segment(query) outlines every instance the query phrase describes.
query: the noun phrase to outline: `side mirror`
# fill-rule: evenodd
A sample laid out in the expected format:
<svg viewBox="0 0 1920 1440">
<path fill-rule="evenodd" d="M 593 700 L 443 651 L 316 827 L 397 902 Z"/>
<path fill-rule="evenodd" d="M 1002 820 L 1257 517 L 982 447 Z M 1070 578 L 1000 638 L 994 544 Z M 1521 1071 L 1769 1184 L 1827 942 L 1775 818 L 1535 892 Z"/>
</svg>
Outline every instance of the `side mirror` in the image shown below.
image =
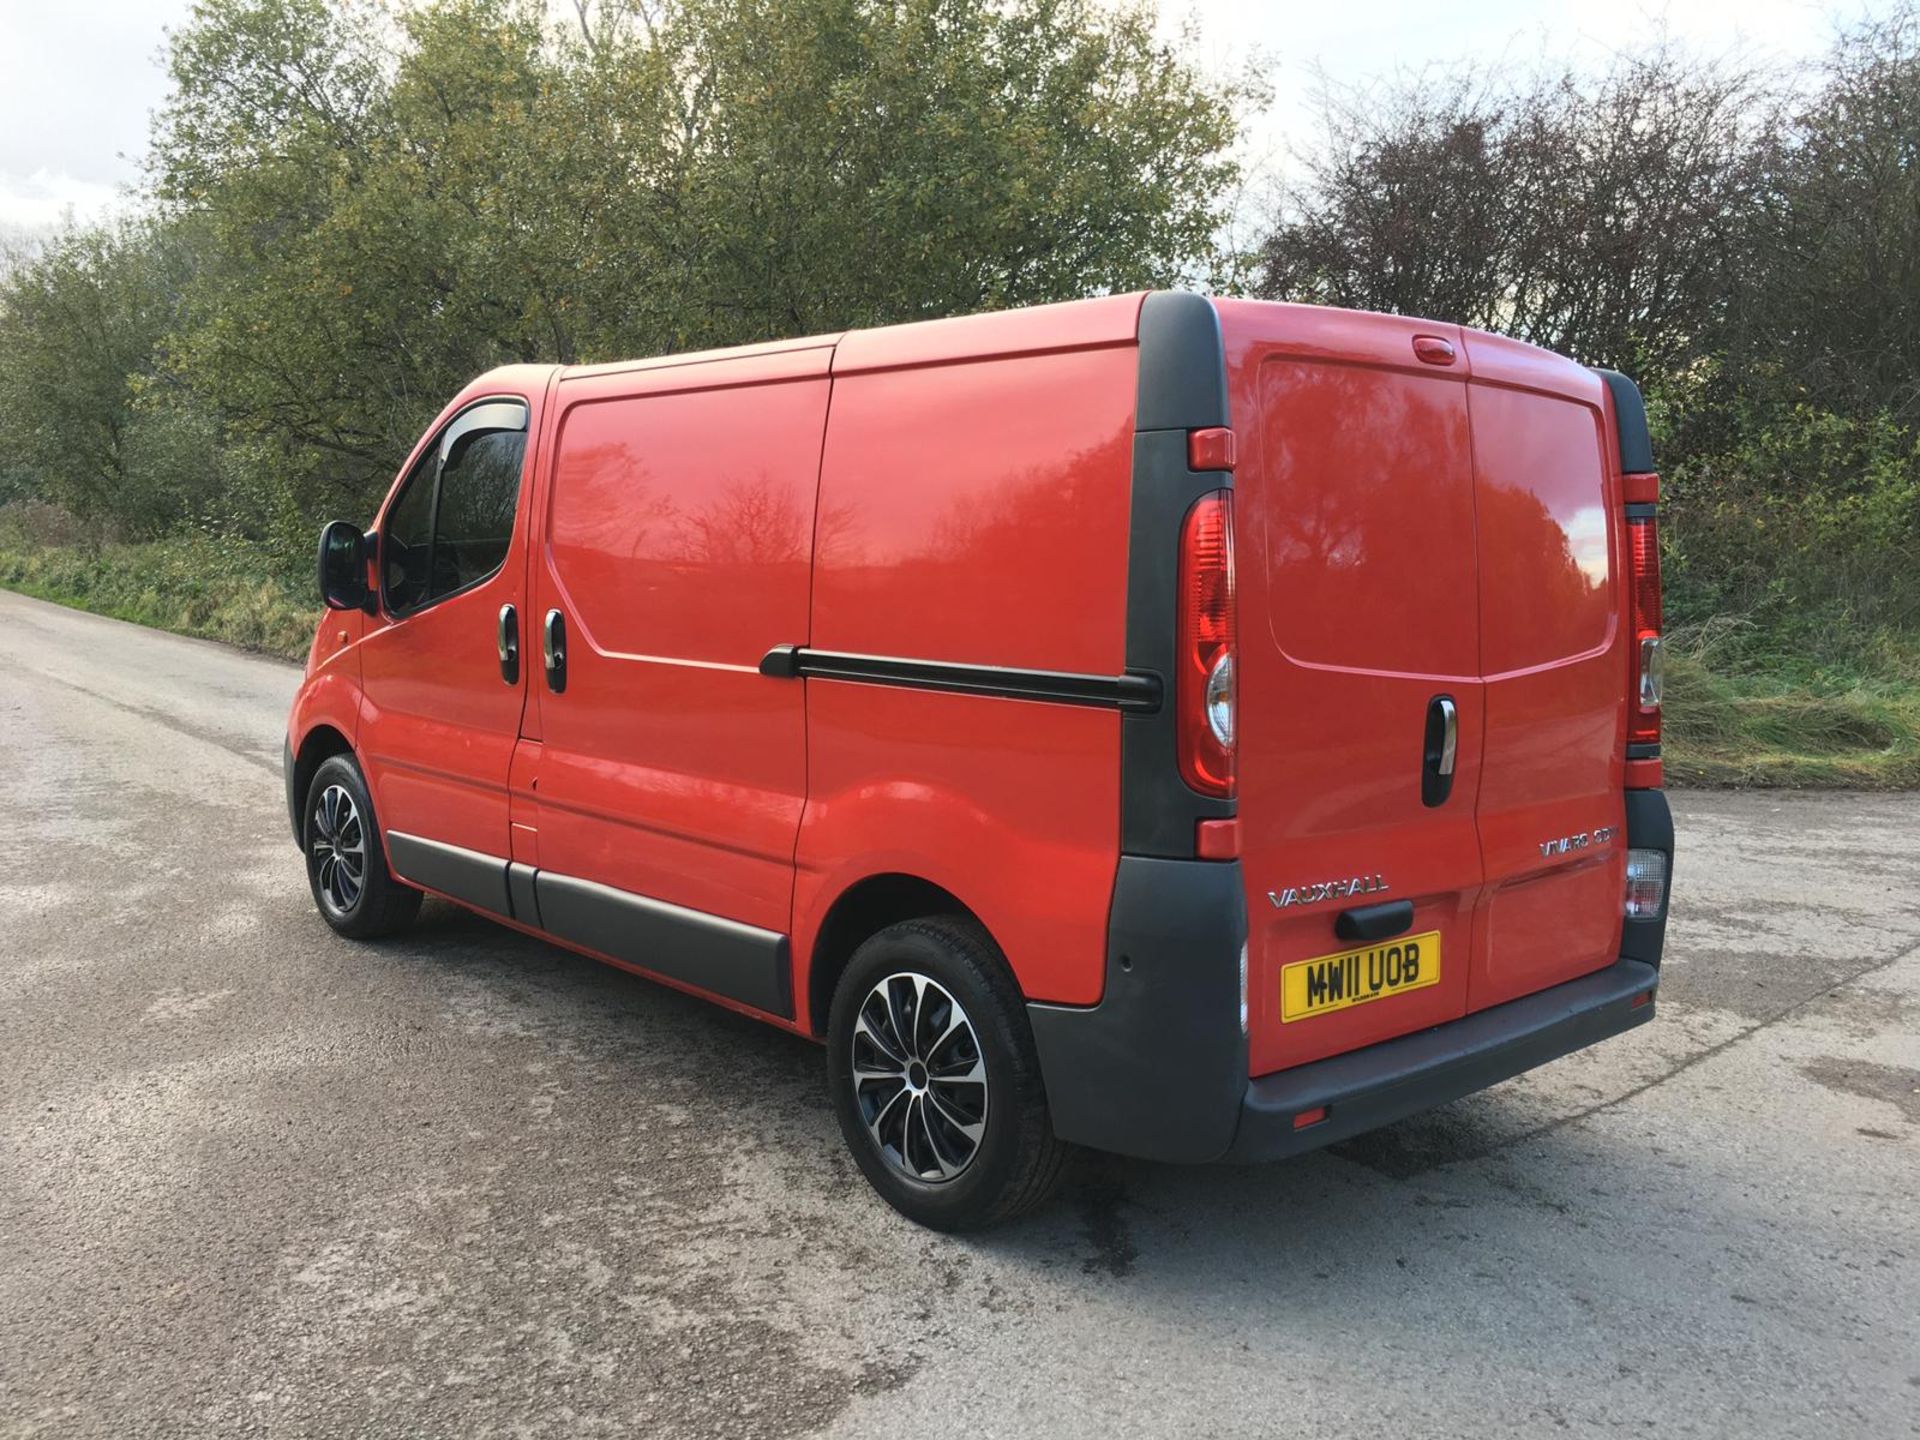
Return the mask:
<svg viewBox="0 0 1920 1440">
<path fill-rule="evenodd" d="M 354 610 L 367 608 L 371 598 L 367 582 L 366 538 L 358 526 L 349 521 L 337 520 L 326 525 L 321 532 L 318 554 L 318 580 L 322 599 L 330 610 Z"/>
</svg>

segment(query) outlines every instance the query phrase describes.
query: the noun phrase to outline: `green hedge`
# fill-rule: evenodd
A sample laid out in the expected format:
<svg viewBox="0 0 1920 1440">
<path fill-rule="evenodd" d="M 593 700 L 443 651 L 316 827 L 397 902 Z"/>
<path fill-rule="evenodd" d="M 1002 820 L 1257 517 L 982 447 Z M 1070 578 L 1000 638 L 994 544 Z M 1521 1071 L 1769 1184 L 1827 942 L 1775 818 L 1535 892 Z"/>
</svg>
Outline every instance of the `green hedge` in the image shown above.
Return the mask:
<svg viewBox="0 0 1920 1440">
<path fill-rule="evenodd" d="M 212 639 L 287 659 L 304 660 L 320 609 L 307 586 L 292 585 L 271 557 L 241 544 L 198 536 L 135 544 L 35 547 L 0 527 L 0 585 L 52 601 L 165 630 Z"/>
</svg>

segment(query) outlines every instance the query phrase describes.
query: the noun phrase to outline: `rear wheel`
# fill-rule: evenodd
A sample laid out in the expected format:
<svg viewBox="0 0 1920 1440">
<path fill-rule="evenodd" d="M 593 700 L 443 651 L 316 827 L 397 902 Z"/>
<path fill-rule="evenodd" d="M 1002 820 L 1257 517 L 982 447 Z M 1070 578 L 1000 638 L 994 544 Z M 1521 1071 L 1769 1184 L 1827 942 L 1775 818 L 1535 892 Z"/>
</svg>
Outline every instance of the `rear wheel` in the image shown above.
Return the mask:
<svg viewBox="0 0 1920 1440">
<path fill-rule="evenodd" d="M 1054 1136 L 1023 1002 L 994 944 L 976 924 L 947 916 L 898 923 L 874 935 L 855 952 L 835 991 L 828 1035 L 830 1094 L 846 1140 L 869 1183 L 896 1209 L 919 1224 L 942 1230 L 975 1229 L 1009 1219 L 1044 1202 L 1058 1186 L 1071 1148 Z"/>
<path fill-rule="evenodd" d="M 321 915 L 335 931 L 350 938 L 367 939 L 393 933 L 412 921 L 422 900 L 421 892 L 397 881 L 388 871 L 371 801 L 357 766 L 348 755 L 334 755 L 320 764 L 310 785 L 303 820 L 303 841 L 311 890 Z"/>
</svg>

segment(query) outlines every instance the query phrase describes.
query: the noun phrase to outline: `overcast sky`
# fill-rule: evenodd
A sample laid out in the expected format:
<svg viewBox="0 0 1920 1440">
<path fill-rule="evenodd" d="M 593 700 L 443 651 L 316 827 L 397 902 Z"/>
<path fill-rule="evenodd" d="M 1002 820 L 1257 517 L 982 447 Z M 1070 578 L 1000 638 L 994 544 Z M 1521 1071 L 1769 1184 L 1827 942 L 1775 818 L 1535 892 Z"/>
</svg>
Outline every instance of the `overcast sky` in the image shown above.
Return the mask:
<svg viewBox="0 0 1920 1440">
<path fill-rule="evenodd" d="M 1670 34 L 1714 52 L 1741 47 L 1754 58 L 1805 56 L 1823 49 L 1839 18 L 1856 18 L 1873 0 L 1677 0 L 1640 7 L 1579 0 L 1309 0 L 1161 0 L 1169 19 L 1190 12 L 1201 24 L 1203 58 L 1226 65 L 1256 46 L 1271 63 L 1277 101 L 1259 126 L 1257 149 L 1279 155 L 1304 122 L 1303 105 L 1316 64 L 1337 82 L 1353 83 L 1404 68 L 1463 58 L 1532 63 L 1543 55 L 1589 63 L 1642 37 L 1664 20 Z M 167 27 L 185 19 L 191 0 L 0 0 L 0 230 L 41 229 L 56 223 L 68 208 L 84 217 L 99 214 L 138 179 L 151 114 L 164 98 L 165 80 L 159 57 Z"/>
</svg>

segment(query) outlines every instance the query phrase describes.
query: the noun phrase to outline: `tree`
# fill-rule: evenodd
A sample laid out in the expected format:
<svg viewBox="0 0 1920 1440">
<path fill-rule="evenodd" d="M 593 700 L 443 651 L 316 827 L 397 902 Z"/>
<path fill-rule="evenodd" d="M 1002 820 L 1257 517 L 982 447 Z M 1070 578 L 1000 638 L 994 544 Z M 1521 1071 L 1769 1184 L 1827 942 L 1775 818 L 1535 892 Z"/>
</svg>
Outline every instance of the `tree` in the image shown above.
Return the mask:
<svg viewBox="0 0 1920 1440">
<path fill-rule="evenodd" d="M 1621 58 L 1595 78 L 1572 73 L 1502 84 L 1472 71 L 1413 77 L 1379 91 L 1323 95 L 1324 142 L 1283 198 L 1281 218 L 1264 249 L 1263 294 L 1428 316 L 1510 333 L 1590 362 L 1660 374 L 1711 344 L 1749 253 L 1749 217 L 1762 179 L 1760 140 L 1772 124 L 1770 102 L 1754 75 L 1663 48 Z"/>
<path fill-rule="evenodd" d="M 1242 89 L 1209 83 L 1155 36 L 1150 12 L 1073 0 L 668 0 L 583 10 L 577 30 L 558 29 L 532 0 L 435 0 L 401 11 L 396 22 L 321 0 L 202 0 L 170 55 L 176 93 L 156 123 L 152 181 L 168 215 L 207 234 L 210 246 L 166 355 L 167 369 L 216 407 L 236 433 L 283 444 L 316 476 L 313 509 L 367 508 L 432 412 L 471 375 L 501 362 L 607 360 L 1161 284 L 1206 270 L 1234 168 L 1226 154 Z"/>
<path fill-rule="evenodd" d="M 1844 34 L 1828 59 L 1820 84 L 1768 155 L 1767 205 L 1755 225 L 1759 262 L 1744 279 L 1735 358 L 1754 378 L 1776 377 L 1780 403 L 1810 405 L 1861 418 L 1884 411 L 1909 430 L 1920 426 L 1920 15 L 1910 6 Z"/>
<path fill-rule="evenodd" d="M 212 482 L 207 428 L 197 415 L 170 405 L 147 384 L 156 348 L 175 322 L 187 263 L 174 236 L 141 221 L 70 231 L 17 258 L 0 279 L 0 439 L 14 473 L 11 488 L 61 505 L 83 520 L 135 535 L 157 533 L 188 514 Z"/>
</svg>

